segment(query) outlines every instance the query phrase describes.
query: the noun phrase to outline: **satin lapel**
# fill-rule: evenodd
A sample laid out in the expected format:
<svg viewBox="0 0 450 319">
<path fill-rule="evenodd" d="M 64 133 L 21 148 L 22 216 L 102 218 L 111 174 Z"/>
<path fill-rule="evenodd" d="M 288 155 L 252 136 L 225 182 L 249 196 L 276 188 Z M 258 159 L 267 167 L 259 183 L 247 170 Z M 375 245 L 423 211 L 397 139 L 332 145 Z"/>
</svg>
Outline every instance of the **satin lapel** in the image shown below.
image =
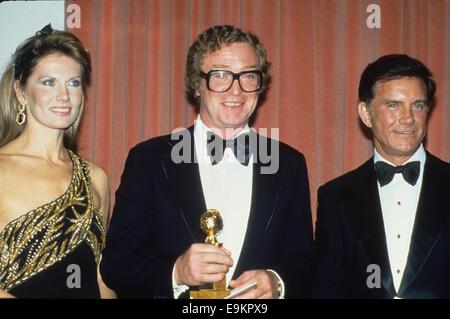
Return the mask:
<svg viewBox="0 0 450 319">
<path fill-rule="evenodd" d="M 272 174 L 262 174 L 260 169 L 264 167 L 260 159 L 260 154 L 257 154 L 257 161 L 253 165 L 252 197 L 251 202 L 251 208 L 245 237 L 242 250 L 233 277 L 235 278 L 250 267 L 253 259 L 254 254 L 257 250 L 263 236 L 269 225 L 275 210 L 285 172 L 285 167 L 280 161 L 280 166 L 277 172 Z M 267 142 L 266 138 L 257 135 L 258 144 Z"/>
<path fill-rule="evenodd" d="M 407 264 L 405 268 L 405 272 L 399 290 L 399 294 L 403 293 L 408 288 L 419 273 L 431 252 L 434 246 L 439 239 L 441 231 L 449 217 L 450 207 L 450 203 L 449 194 L 445 191 L 449 188 L 443 183 L 449 183 L 442 176 L 438 168 L 439 164 L 435 158 L 427 152 L 427 159 L 425 165 L 421 189 L 411 241 Z"/>
<path fill-rule="evenodd" d="M 347 211 L 347 213 L 350 221 L 362 246 L 372 264 L 379 265 L 381 270 L 381 282 L 384 288 L 393 296 L 395 296 L 395 290 L 392 277 L 388 255 L 382 214 L 376 177 L 373 162 L 373 157 L 360 168 L 360 173 L 354 183 L 354 187 L 348 194 L 347 200 L 349 203 L 346 207 L 353 207 Z"/>
<path fill-rule="evenodd" d="M 184 162 L 178 164 L 173 161 L 170 153 L 161 155 L 165 173 L 172 192 L 172 195 L 176 202 L 180 213 L 191 234 L 192 238 L 194 242 L 203 242 L 205 236 L 200 229 L 199 224 L 201 214 L 206 210 L 206 206 L 203 193 L 198 165 L 195 160 L 194 137 L 192 125 L 188 130 L 189 134 L 183 136 L 190 136 L 190 143 L 186 142 L 190 149 L 190 159 L 189 163 Z M 183 140 L 178 141 L 171 141 L 171 149 Z"/>
</svg>

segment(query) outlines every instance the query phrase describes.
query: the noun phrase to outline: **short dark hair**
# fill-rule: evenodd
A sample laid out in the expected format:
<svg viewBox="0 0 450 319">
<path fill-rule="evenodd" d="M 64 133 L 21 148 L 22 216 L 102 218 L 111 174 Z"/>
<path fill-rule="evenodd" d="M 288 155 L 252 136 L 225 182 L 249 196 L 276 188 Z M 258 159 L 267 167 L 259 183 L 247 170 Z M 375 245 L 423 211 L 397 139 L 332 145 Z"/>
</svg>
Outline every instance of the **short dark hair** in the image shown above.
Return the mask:
<svg viewBox="0 0 450 319">
<path fill-rule="evenodd" d="M 392 54 L 383 56 L 371 63 L 366 67 L 361 75 L 358 92 L 360 101 L 369 104 L 374 97 L 374 88 L 377 82 L 383 82 L 404 77 L 414 77 L 422 80 L 426 87 L 427 100 L 429 103 L 433 100 L 436 89 L 436 84 L 432 78 L 432 74 L 428 68 L 420 61 L 404 54 Z"/>
<path fill-rule="evenodd" d="M 206 54 L 212 53 L 220 49 L 225 46 L 235 43 L 249 43 L 253 48 L 258 58 L 263 75 L 262 92 L 265 88 L 267 83 L 268 73 L 270 63 L 267 59 L 265 50 L 257 36 L 256 36 L 249 32 L 244 32 L 240 29 L 230 25 L 218 25 L 209 28 L 197 37 L 197 38 L 190 48 L 187 55 L 185 83 L 188 96 L 194 97 L 195 92 L 200 86 L 201 77 L 200 76 L 200 68 Z"/>
</svg>

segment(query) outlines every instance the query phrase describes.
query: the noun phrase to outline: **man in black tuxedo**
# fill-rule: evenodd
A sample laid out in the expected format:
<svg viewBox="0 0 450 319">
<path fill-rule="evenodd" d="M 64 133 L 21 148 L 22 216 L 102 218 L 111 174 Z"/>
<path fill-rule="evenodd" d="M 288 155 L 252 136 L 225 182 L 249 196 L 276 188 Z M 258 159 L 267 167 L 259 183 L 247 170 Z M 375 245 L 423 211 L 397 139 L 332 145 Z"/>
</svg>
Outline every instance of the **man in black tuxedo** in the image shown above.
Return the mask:
<svg viewBox="0 0 450 319">
<path fill-rule="evenodd" d="M 265 51 L 257 37 L 229 25 L 211 27 L 199 36 L 188 52 L 186 71 L 186 83 L 188 94 L 198 102 L 200 111 L 193 127 L 172 134 L 151 139 L 137 145 L 130 151 L 116 196 L 116 201 L 101 265 L 101 273 L 107 285 L 116 291 L 119 297 L 177 298 L 186 290 L 227 278 L 230 288 L 234 289 L 256 282 L 256 287 L 243 294 L 240 298 L 297 298 L 310 296 L 312 281 L 313 240 L 307 168 L 303 155 L 285 144 L 256 134 L 247 124 L 267 83 L 269 63 Z M 223 219 L 223 231 L 217 236 L 223 247 L 203 243 L 206 236 L 200 229 L 200 216 L 208 209 L 218 209 Z"/>
<path fill-rule="evenodd" d="M 422 145 L 427 129 L 427 122 L 435 91 L 435 85 L 430 72 L 421 62 L 406 55 L 386 55 L 368 65 L 362 74 L 359 87 L 359 100 L 358 109 L 361 120 L 372 132 L 375 147 L 374 156 L 357 169 L 325 184 L 318 190 L 318 218 L 316 232 L 316 248 L 318 260 L 318 269 L 313 296 L 320 298 L 450 298 L 450 165 L 427 152 Z"/>
</svg>

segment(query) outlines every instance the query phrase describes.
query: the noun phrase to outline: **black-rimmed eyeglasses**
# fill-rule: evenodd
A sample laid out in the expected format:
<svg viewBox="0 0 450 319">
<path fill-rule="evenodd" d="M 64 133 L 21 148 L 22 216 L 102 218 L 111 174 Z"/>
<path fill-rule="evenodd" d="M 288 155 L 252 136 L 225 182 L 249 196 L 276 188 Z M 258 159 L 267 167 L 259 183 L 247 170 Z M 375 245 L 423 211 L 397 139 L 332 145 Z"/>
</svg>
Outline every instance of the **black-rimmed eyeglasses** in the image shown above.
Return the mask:
<svg viewBox="0 0 450 319">
<path fill-rule="evenodd" d="M 233 84 L 234 80 L 238 80 L 239 85 L 242 91 L 249 93 L 261 90 L 263 74 L 260 70 L 253 70 L 245 71 L 238 73 L 234 73 L 230 71 L 224 70 L 210 70 L 208 73 L 200 72 L 200 77 L 206 80 L 208 90 L 218 93 L 222 93 L 228 91 Z"/>
</svg>

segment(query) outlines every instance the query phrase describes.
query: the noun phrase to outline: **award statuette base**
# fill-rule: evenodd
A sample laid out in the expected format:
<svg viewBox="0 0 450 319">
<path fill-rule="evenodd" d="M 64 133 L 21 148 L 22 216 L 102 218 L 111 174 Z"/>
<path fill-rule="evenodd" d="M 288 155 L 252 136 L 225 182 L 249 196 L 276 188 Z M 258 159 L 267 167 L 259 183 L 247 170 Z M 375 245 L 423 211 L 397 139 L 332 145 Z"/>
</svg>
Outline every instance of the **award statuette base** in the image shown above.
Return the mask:
<svg viewBox="0 0 450 319">
<path fill-rule="evenodd" d="M 190 299 L 223 299 L 228 296 L 230 295 L 230 290 L 223 290 L 203 289 L 205 290 L 190 291 Z"/>
<path fill-rule="evenodd" d="M 230 295 L 231 291 L 232 290 L 226 289 L 226 285 L 225 278 L 224 279 L 218 282 L 216 282 L 212 284 L 212 288 L 201 288 L 198 290 L 191 290 L 189 293 L 190 299 L 222 299 Z"/>
</svg>

